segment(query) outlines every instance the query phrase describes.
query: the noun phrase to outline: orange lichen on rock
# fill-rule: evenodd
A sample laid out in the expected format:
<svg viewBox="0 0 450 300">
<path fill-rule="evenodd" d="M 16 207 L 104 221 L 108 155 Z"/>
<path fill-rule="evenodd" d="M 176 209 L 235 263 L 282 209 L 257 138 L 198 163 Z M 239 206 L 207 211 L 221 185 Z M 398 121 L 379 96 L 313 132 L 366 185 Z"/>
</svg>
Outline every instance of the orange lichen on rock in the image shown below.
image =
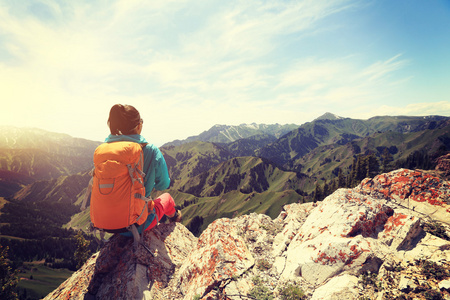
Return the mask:
<svg viewBox="0 0 450 300">
<path fill-rule="evenodd" d="M 327 252 L 319 250 L 316 258 L 312 260 L 316 263 L 319 263 L 323 265 L 330 265 L 334 264 L 338 262 L 342 263 L 345 265 L 350 265 L 364 252 L 370 252 L 367 250 L 359 249 L 357 245 L 353 245 L 345 250 L 340 249 L 339 252 L 334 252 L 336 251 L 334 247 L 329 249 Z"/>
<path fill-rule="evenodd" d="M 362 181 L 358 189 L 365 194 L 366 194 L 380 198 L 390 199 L 395 198 L 402 200 L 412 200 L 418 202 L 426 202 L 432 205 L 442 206 L 446 203 L 445 199 L 450 200 L 450 193 L 448 183 L 444 183 L 437 177 L 418 171 L 416 171 L 403 169 L 384 174 L 379 175 L 372 179 Z"/>
<path fill-rule="evenodd" d="M 407 216 L 406 215 L 399 213 L 395 213 L 393 216 L 389 217 L 384 227 L 385 232 L 387 233 L 391 231 L 394 227 L 400 226 L 405 224 L 406 223 L 401 221 L 407 218 Z"/>
<path fill-rule="evenodd" d="M 385 224 L 389 217 L 394 211 L 389 207 L 382 207 L 374 213 L 371 210 L 370 215 L 370 219 L 366 213 L 361 212 L 359 217 L 355 223 L 346 234 L 342 236 L 349 237 L 353 237 L 359 234 L 365 237 L 375 236 L 378 230 L 381 230 L 381 227 Z"/>
</svg>

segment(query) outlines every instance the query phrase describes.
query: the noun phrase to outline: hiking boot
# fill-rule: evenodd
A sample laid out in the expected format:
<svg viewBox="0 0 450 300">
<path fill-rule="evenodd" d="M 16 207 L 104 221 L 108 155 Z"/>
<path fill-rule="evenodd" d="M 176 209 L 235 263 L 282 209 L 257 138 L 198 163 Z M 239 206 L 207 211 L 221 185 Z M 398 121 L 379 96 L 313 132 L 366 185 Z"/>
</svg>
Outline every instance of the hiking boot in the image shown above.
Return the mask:
<svg viewBox="0 0 450 300">
<path fill-rule="evenodd" d="M 170 222 L 181 222 L 182 218 L 182 214 L 180 210 L 176 210 L 175 214 L 174 215 L 174 216 L 169 218 Z"/>
</svg>

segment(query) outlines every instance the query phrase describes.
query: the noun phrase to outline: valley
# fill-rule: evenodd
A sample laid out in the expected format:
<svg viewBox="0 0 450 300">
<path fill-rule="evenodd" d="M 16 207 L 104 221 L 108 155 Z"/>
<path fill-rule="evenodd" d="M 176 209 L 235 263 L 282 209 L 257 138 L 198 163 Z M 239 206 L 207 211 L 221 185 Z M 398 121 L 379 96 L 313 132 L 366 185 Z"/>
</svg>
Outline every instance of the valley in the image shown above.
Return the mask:
<svg viewBox="0 0 450 300">
<path fill-rule="evenodd" d="M 275 218 L 286 204 L 320 201 L 339 187 L 353 187 L 365 178 L 400 168 L 435 169 L 437 157 L 450 152 L 450 118 L 438 116 L 420 117 L 376 117 L 365 121 L 339 117 L 327 113 L 313 121 L 302 125 L 268 125 L 216 126 L 198 136 L 165 144 L 160 148 L 166 160 L 171 178 L 171 184 L 169 190 L 183 214 L 183 224 L 197 237 L 210 223 L 219 218 L 231 218 L 256 212 Z M 45 133 L 39 130 L 3 128 L 0 137 L 0 197 L 0 245 L 10 248 L 9 257 L 16 269 L 30 262 L 45 261 L 47 267 L 57 270 L 61 268 L 75 270 L 73 254 L 76 248 L 75 235 L 78 229 L 86 231 L 89 224 L 89 210 L 78 212 L 90 177 L 88 172 L 92 167 L 92 154 L 98 143 L 57 134 Z M 98 245 L 93 237 L 85 233 L 85 238 L 90 241 L 90 251 L 95 251 Z M 160 192 L 154 192 L 152 197 L 157 197 Z"/>
</svg>

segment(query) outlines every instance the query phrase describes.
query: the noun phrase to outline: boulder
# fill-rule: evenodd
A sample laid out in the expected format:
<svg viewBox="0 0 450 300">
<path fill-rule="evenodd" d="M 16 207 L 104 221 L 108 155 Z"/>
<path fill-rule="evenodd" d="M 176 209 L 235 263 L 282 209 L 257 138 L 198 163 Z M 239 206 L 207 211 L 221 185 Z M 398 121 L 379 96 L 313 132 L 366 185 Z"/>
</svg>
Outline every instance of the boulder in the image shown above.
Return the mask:
<svg viewBox="0 0 450 300">
<path fill-rule="evenodd" d="M 315 285 L 323 283 L 327 279 L 347 270 L 352 269 L 354 273 L 365 264 L 369 257 L 376 257 L 380 252 L 379 241 L 375 239 L 380 233 L 389 230 L 385 225 L 394 214 L 393 209 L 374 198 L 355 192 L 349 189 L 340 189 L 325 199 L 309 214 L 299 231 L 290 244 L 286 252 L 287 262 L 287 267 L 282 274 L 284 277 L 301 276 Z M 375 268 L 378 270 L 379 265 Z"/>
<path fill-rule="evenodd" d="M 178 273 L 179 280 L 175 280 L 175 286 L 179 289 L 186 299 L 191 299 L 198 295 L 202 296 L 206 294 L 216 287 L 225 287 L 225 283 L 229 282 L 234 276 L 238 277 L 254 264 L 254 258 L 246 246 L 244 239 L 238 233 L 239 228 L 229 219 L 219 219 L 210 224 L 200 237 L 196 245 L 185 260 Z"/>
</svg>

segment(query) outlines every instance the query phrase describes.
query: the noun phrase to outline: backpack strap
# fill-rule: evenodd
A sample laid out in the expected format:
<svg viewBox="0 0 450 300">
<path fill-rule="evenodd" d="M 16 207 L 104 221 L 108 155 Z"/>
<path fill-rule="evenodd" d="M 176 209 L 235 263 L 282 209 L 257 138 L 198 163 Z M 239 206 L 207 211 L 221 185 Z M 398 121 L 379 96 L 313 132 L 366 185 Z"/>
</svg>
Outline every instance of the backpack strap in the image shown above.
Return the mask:
<svg viewBox="0 0 450 300">
<path fill-rule="evenodd" d="M 144 162 L 144 158 L 143 151 L 144 147 L 148 144 L 140 144 L 142 150 L 141 153 L 139 160 L 134 166 L 130 164 L 127 164 L 128 172 L 129 170 L 129 175 L 132 181 L 132 183 L 133 185 L 135 181 L 137 181 L 141 184 L 144 185 L 140 177 L 135 178 L 134 174 L 136 173 L 144 179 L 146 174 L 143 171 L 139 169 L 139 165 L 142 165 L 143 167 Z"/>
<path fill-rule="evenodd" d="M 95 237 L 99 244 L 108 242 L 108 241 L 105 237 L 106 232 L 102 229 L 101 229 L 94 227 L 93 223 L 91 222 L 88 231 L 89 229 L 89 233 L 90 233 Z M 98 230 L 99 234 L 100 237 L 98 238 L 96 234 Z"/>
<path fill-rule="evenodd" d="M 138 180 L 134 178 L 134 173 L 135 173 L 137 169 L 136 166 L 132 166 L 131 164 L 128 164 L 126 165 L 129 173 L 130 178 L 132 182 L 132 185 L 134 185 L 135 181 L 136 181 Z"/>
<path fill-rule="evenodd" d="M 133 234 L 134 240 L 134 244 L 136 250 L 141 240 L 141 236 L 140 236 L 136 226 L 137 225 L 133 224 L 126 228 Z"/>
</svg>

